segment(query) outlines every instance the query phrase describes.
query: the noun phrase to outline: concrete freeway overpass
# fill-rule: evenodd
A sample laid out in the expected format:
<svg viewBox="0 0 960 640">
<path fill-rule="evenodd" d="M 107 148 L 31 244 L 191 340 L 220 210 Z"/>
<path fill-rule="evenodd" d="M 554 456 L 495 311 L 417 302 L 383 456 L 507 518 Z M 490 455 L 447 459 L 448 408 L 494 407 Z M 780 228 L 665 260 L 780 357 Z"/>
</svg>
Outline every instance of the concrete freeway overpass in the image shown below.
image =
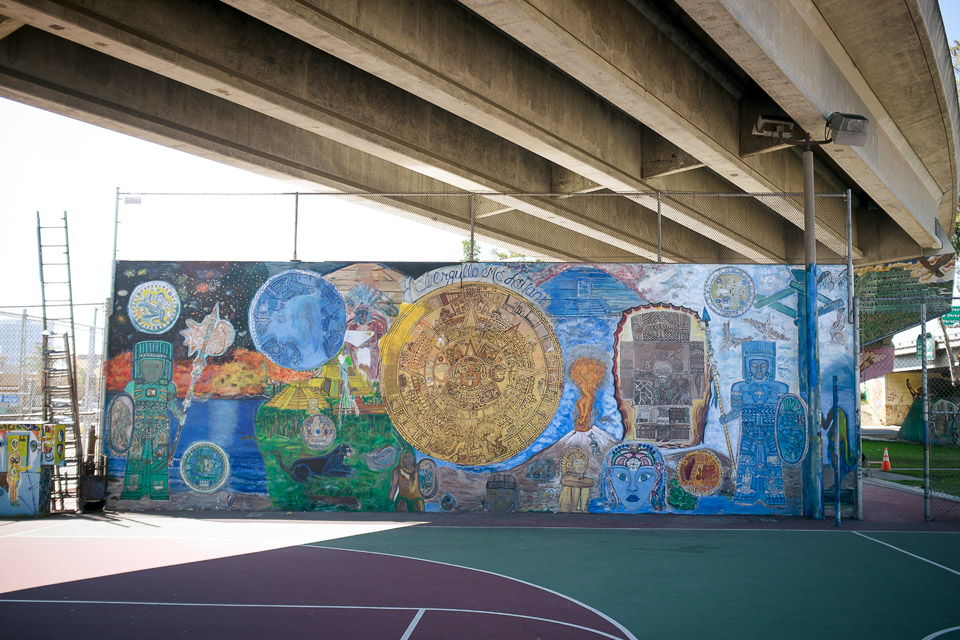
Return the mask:
<svg viewBox="0 0 960 640">
<path fill-rule="evenodd" d="M 863 114 L 871 120 L 868 142 L 862 149 L 829 145 L 817 150 L 816 189 L 821 192 L 853 191 L 854 258 L 859 264 L 936 253 L 948 246 L 956 209 L 960 119 L 950 54 L 936 0 L 427 0 L 0 0 L 0 95 L 237 166 L 327 189 L 396 194 L 376 200 L 416 219 L 457 229 L 469 229 L 470 198 L 420 198 L 423 193 L 488 192 L 476 202 L 478 235 L 524 252 L 564 260 L 642 261 L 656 259 L 656 199 L 636 194 L 592 199 L 510 195 L 677 191 L 764 194 L 802 191 L 802 162 L 796 149 L 750 134 L 759 114 L 790 119 L 815 138 L 822 138 L 826 116 L 834 111 Z M 772 207 L 768 198 L 754 197 L 704 204 L 703 199 L 666 198 L 663 203 L 664 256 L 669 260 L 699 262 L 803 262 L 803 211 L 799 198 Z M 828 260 L 845 254 L 846 240 L 841 207 L 817 212 L 819 251 Z"/>
</svg>

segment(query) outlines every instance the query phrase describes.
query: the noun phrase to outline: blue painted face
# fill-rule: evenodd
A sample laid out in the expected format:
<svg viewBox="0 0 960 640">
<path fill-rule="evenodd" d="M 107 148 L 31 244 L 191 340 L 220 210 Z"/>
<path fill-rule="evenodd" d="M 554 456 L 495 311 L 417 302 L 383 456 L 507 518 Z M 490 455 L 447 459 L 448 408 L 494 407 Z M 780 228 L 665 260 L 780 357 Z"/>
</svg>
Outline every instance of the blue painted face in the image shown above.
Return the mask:
<svg viewBox="0 0 960 640">
<path fill-rule="evenodd" d="M 621 465 L 613 465 L 611 469 L 612 485 L 622 505 L 629 511 L 635 511 L 641 509 L 644 505 L 648 504 L 657 479 L 657 472 L 655 468 L 650 466 L 638 466 L 631 468 Z"/>
</svg>

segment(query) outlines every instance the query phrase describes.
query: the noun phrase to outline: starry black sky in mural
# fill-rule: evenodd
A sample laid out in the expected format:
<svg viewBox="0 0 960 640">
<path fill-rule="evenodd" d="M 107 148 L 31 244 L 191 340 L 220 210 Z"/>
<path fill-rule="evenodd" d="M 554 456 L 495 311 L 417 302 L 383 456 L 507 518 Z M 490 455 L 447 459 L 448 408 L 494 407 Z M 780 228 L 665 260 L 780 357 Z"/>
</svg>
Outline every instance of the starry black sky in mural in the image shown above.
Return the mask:
<svg viewBox="0 0 960 640">
<path fill-rule="evenodd" d="M 117 263 L 116 280 L 116 293 L 109 342 L 109 356 L 131 350 L 136 342 L 153 339 L 168 341 L 174 344 L 174 359 L 188 358 L 187 349 L 179 332 L 187 327 L 187 318 L 199 323 L 219 303 L 219 316 L 232 324 L 236 332 L 233 348 L 255 350 L 248 327 L 248 308 L 250 301 L 260 286 L 271 276 L 289 269 L 306 269 L 324 275 L 342 267 L 348 263 L 332 262 L 310 263 L 273 262 L 158 262 L 121 261 Z M 131 296 L 139 285 L 157 281 L 167 283 L 174 288 L 180 302 L 180 312 L 174 323 L 160 333 L 151 334 L 138 329 L 129 317 L 128 308 Z M 435 263 L 390 263 L 391 268 L 414 277 L 437 267 Z"/>
</svg>

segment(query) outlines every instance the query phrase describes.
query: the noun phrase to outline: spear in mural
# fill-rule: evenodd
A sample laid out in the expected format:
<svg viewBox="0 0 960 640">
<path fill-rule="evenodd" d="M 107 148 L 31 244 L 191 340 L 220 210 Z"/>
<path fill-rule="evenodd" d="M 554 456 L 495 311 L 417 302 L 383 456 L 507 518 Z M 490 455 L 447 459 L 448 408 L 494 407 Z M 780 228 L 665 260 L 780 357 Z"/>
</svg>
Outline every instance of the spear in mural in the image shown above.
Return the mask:
<svg viewBox="0 0 960 640">
<path fill-rule="evenodd" d="M 220 356 L 232 345 L 235 338 L 235 330 L 230 322 L 219 317 L 219 303 L 216 303 L 212 311 L 199 323 L 187 318 L 187 329 L 180 331 L 188 350 L 188 356 L 194 356 L 190 385 L 184 400 L 181 414 L 178 418 L 178 427 L 168 455 L 168 466 L 172 463 L 187 412 L 195 397 L 195 388 L 204 371 L 208 356 Z"/>
<path fill-rule="evenodd" d="M 706 334 L 708 357 L 711 383 L 714 388 L 714 403 L 718 407 L 720 414 L 720 422 L 723 427 L 726 443 L 730 459 L 735 473 L 737 469 L 737 461 L 732 449 L 729 430 L 725 420 L 719 381 L 719 374 L 709 330 L 710 315 L 705 307 L 702 316 L 704 324 L 706 325 Z"/>
</svg>

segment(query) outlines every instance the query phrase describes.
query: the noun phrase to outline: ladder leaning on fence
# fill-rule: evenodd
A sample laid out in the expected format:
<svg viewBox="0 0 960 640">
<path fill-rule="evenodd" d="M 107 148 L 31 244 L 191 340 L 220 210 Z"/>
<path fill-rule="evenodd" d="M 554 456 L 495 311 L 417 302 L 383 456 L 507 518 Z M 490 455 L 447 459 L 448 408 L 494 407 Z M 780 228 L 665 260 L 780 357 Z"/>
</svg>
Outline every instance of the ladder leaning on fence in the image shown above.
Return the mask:
<svg viewBox="0 0 960 640">
<path fill-rule="evenodd" d="M 76 377 L 68 334 L 52 335 L 45 332 L 42 337 L 43 363 L 43 398 L 42 419 L 44 425 L 62 425 L 64 429 L 55 431 L 63 434 L 63 441 L 53 444 L 58 448 L 62 445 L 62 452 L 58 452 L 57 458 L 63 461 L 63 466 L 57 465 L 53 466 L 53 485 L 51 489 L 51 511 L 75 511 L 79 506 L 79 492 L 82 469 L 82 453 Z"/>
<path fill-rule="evenodd" d="M 70 262 L 68 221 L 66 211 L 57 224 L 43 225 L 37 211 L 37 236 L 43 312 L 43 337 L 42 418 L 44 426 L 61 425 L 64 439 L 62 457 L 65 466 L 55 466 L 50 506 L 52 511 L 72 511 L 79 508 L 79 489 L 83 472 L 80 419 L 77 392 L 77 371 L 73 295 Z"/>
</svg>

